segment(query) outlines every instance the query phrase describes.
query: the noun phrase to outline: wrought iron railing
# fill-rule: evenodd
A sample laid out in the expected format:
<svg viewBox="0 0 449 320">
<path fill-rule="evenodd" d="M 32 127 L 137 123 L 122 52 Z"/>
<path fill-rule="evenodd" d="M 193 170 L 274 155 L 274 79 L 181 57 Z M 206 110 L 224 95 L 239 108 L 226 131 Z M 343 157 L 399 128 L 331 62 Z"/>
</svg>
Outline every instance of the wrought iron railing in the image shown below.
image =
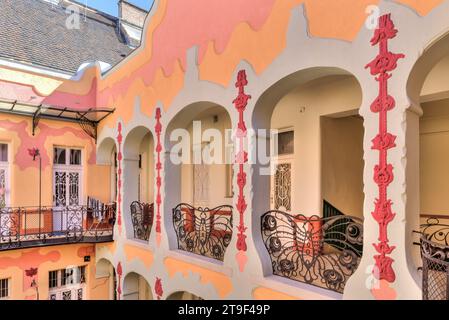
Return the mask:
<svg viewBox="0 0 449 320">
<path fill-rule="evenodd" d="M 341 245 L 346 243 L 345 237 L 347 230 L 348 225 L 353 222 L 352 218 L 346 215 L 327 201 L 323 200 L 323 218 L 329 220 L 338 216 L 341 222 L 334 226 L 332 232 L 326 232 L 324 235 L 324 242 L 340 250 L 346 249 Z M 352 245 L 355 251 L 361 253 L 363 249 L 363 243 L 353 243 Z"/>
<path fill-rule="evenodd" d="M 303 215 L 294 216 L 285 212 L 274 210 L 264 214 L 261 219 L 261 228 L 263 241 L 272 261 L 273 274 L 338 292 L 342 293 L 347 281 L 358 267 L 362 255 L 363 237 L 363 225 L 362 220 L 356 217 L 339 215 L 326 218 L 315 216 L 307 217 Z"/>
<path fill-rule="evenodd" d="M 173 222 L 178 242 L 178 249 L 194 253 L 200 255 L 218 260 L 223 261 L 226 250 L 232 238 L 233 227 L 232 222 L 232 217 L 233 207 L 226 205 L 220 206 L 212 209 L 206 208 L 195 208 L 189 204 L 181 203 L 173 209 Z"/>
<path fill-rule="evenodd" d="M 134 232 L 134 237 L 135 239 L 148 241 L 150 234 L 153 222 L 154 214 L 154 204 L 150 204 L 138 202 L 139 201 L 135 201 L 130 205 L 131 214 L 131 218 L 133 226 Z"/>
<path fill-rule="evenodd" d="M 109 205 L 101 208 L 93 209 L 83 206 L 61 207 L 34 207 L 0 208 L 0 250 L 4 250 L 45 245 L 66 243 L 83 242 L 99 242 L 112 241 L 113 237 L 113 228 L 115 220 L 115 205 Z"/>
<path fill-rule="evenodd" d="M 440 223 L 440 219 L 444 219 L 444 217 L 439 218 L 435 217 L 430 217 L 425 224 L 421 224 L 421 255 L 423 264 L 422 269 L 423 283 L 422 287 L 423 293 L 423 300 L 449 300 L 449 224 Z M 449 222 L 449 217 L 447 219 Z"/>
</svg>

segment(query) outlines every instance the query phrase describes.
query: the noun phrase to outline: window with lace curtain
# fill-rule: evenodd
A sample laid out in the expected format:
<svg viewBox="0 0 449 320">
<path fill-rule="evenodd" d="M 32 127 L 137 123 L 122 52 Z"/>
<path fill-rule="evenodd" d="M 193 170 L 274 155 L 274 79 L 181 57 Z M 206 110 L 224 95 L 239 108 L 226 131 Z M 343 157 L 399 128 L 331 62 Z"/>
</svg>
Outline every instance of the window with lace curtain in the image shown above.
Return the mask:
<svg viewBox="0 0 449 320">
<path fill-rule="evenodd" d="M 8 144 L 0 143 L 0 208 L 6 207 L 9 202 L 9 173 L 8 150 Z"/>
</svg>

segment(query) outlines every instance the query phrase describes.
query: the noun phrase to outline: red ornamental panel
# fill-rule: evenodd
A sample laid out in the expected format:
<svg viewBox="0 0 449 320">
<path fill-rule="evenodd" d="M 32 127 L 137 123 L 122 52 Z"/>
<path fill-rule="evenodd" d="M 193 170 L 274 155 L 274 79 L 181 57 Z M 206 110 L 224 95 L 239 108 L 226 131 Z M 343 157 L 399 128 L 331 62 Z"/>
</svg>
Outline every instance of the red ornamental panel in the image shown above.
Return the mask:
<svg viewBox="0 0 449 320">
<path fill-rule="evenodd" d="M 236 206 L 239 213 L 239 220 L 237 246 L 238 251 L 247 251 L 246 237 L 245 233 L 247 228 L 244 224 L 244 215 L 247 205 L 244 195 L 244 188 L 246 184 L 246 174 L 244 171 L 244 165 L 248 160 L 248 154 L 244 149 L 244 140 L 247 136 L 247 130 L 244 119 L 244 112 L 251 97 L 245 93 L 245 87 L 248 83 L 245 70 L 241 70 L 238 74 L 237 81 L 235 85 L 239 90 L 237 98 L 233 102 L 239 114 L 239 121 L 236 136 L 238 140 L 238 151 L 236 157 L 236 163 L 239 164 L 239 170 L 237 176 L 237 184 L 239 188 L 238 200 Z"/>
<path fill-rule="evenodd" d="M 119 300 L 121 299 L 121 295 L 122 291 L 121 286 L 122 270 L 122 266 L 120 261 L 117 266 L 118 283 L 117 290 L 117 299 Z"/>
<path fill-rule="evenodd" d="M 366 66 L 379 84 L 379 94 L 371 106 L 371 112 L 379 114 L 379 132 L 373 140 L 372 149 L 379 151 L 379 162 L 374 169 L 374 180 L 378 187 L 378 198 L 376 199 L 374 211 L 372 215 L 379 227 L 378 243 L 372 244 L 377 252 L 374 258 L 377 269 L 375 274 L 378 275 L 379 280 L 385 280 L 391 283 L 395 281 L 396 276 L 392 266 L 394 260 L 389 256 L 396 247 L 389 244 L 388 233 L 388 224 L 393 221 L 395 214 L 392 210 L 392 202 L 388 197 L 388 186 L 394 181 L 394 169 L 392 165 L 388 163 L 388 151 L 396 146 L 395 141 L 397 137 L 388 132 L 387 119 L 388 112 L 395 108 L 395 101 L 393 97 L 388 94 L 388 81 L 392 74 L 390 73 L 396 69 L 398 59 L 406 57 L 402 54 L 394 54 L 388 50 L 388 41 L 398 35 L 390 14 L 379 17 L 379 25 L 371 42 L 372 46 L 379 46 L 379 53 L 377 57 Z"/>
<path fill-rule="evenodd" d="M 122 195 L 121 191 L 122 187 L 122 158 L 123 160 L 122 147 L 123 136 L 122 133 L 122 125 L 120 121 L 118 124 L 118 132 L 117 141 L 118 145 L 117 162 L 118 165 L 117 172 L 117 223 L 119 227 L 119 233 L 121 233 L 121 223 L 122 225 L 121 216 L 121 209 Z"/>
<path fill-rule="evenodd" d="M 157 154 L 156 170 L 157 174 L 156 181 L 157 188 L 156 199 L 156 214 L 157 212 L 156 219 L 156 231 L 159 235 L 161 232 L 161 216 L 160 211 L 162 199 L 161 194 L 161 189 L 162 183 L 161 172 L 162 168 L 161 157 L 162 148 L 161 139 L 162 125 L 160 121 L 161 117 L 161 112 L 160 108 L 156 108 L 156 121 L 155 130 L 157 138 L 156 152 Z"/>
<path fill-rule="evenodd" d="M 163 295 L 163 292 L 162 283 L 161 279 L 157 277 L 155 283 L 155 292 L 157 296 L 157 299 L 160 300 Z"/>
</svg>

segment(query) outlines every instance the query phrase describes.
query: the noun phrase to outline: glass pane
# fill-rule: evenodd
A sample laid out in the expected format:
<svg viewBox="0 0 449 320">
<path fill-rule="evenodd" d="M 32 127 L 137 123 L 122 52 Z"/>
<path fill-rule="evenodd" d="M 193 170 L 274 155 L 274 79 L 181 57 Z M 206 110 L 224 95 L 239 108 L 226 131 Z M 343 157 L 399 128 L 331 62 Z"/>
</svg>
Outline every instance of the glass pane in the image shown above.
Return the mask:
<svg viewBox="0 0 449 320">
<path fill-rule="evenodd" d="M 1 279 L 0 282 L 0 298 L 5 298 L 9 296 L 9 279 Z"/>
<path fill-rule="evenodd" d="M 35 114 L 33 113 L 37 110 L 37 106 L 33 106 L 22 104 L 16 104 L 14 110 L 15 111 L 26 113 L 28 113 Z"/>
<path fill-rule="evenodd" d="M 72 268 L 68 269 L 62 270 L 63 275 L 62 280 L 62 284 L 63 286 L 67 285 L 74 284 L 73 273 L 74 273 Z"/>
<path fill-rule="evenodd" d="M 49 276 L 49 288 L 56 288 L 58 285 L 58 271 L 50 271 Z"/>
<path fill-rule="evenodd" d="M 76 173 L 69 173 L 69 193 L 70 191 L 69 198 L 69 204 L 70 206 L 79 205 L 79 173 L 74 172 Z"/>
<path fill-rule="evenodd" d="M 54 148 L 54 164 L 66 164 L 66 150 L 62 148 Z"/>
<path fill-rule="evenodd" d="M 13 105 L 13 103 L 9 102 L 0 102 L 0 109 L 4 109 L 3 110 L 7 109 L 8 110 L 9 108 L 10 110 Z"/>
<path fill-rule="evenodd" d="M 6 176 L 7 174 L 5 169 L 4 168 L 0 168 L 0 208 L 4 208 L 6 205 L 6 199 L 7 187 Z"/>
<path fill-rule="evenodd" d="M 57 207 L 62 206 L 66 206 L 66 183 L 67 179 L 66 172 L 55 172 L 55 182 L 54 180 L 55 188 L 55 204 Z"/>
<path fill-rule="evenodd" d="M 289 131 L 287 132 L 283 132 L 278 134 L 278 151 L 279 155 L 292 154 L 294 153 L 294 133 L 293 131 Z"/>
<path fill-rule="evenodd" d="M 70 149 L 70 164 L 73 165 L 81 165 L 81 150 Z"/>
<path fill-rule="evenodd" d="M 7 162 L 8 160 L 8 145 L 6 144 L 0 144 L 0 162 Z"/>
<path fill-rule="evenodd" d="M 77 283 L 85 283 L 85 266 L 82 266 L 78 268 L 79 272 L 78 270 L 78 276 Z"/>
</svg>

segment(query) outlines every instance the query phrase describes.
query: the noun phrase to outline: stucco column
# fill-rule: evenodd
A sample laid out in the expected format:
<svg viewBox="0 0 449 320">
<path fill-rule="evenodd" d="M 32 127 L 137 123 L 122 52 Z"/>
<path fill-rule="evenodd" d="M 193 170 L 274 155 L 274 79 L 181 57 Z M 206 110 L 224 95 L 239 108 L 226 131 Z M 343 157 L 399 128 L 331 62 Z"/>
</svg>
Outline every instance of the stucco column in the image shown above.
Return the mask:
<svg viewBox="0 0 449 320">
<path fill-rule="evenodd" d="M 419 114 L 409 110 L 408 106 L 401 104 L 406 100 L 405 87 L 405 80 L 401 78 L 399 73 L 395 77 L 395 68 L 405 59 L 404 55 L 392 53 L 388 49 L 388 41 L 394 39 L 397 32 L 388 14 L 380 18 L 379 26 L 371 42 L 373 46 L 379 47 L 379 55 L 367 66 L 374 80 L 371 85 L 365 84 L 365 94 L 369 97 L 360 112 L 364 119 L 365 132 L 364 145 L 365 168 L 364 173 L 365 196 L 364 207 L 364 237 L 363 256 L 356 272 L 349 280 L 345 288 L 344 299 L 421 299 L 421 293 L 416 266 L 413 262 L 413 247 L 412 232 L 418 228 L 417 220 L 419 216 Z"/>
</svg>

